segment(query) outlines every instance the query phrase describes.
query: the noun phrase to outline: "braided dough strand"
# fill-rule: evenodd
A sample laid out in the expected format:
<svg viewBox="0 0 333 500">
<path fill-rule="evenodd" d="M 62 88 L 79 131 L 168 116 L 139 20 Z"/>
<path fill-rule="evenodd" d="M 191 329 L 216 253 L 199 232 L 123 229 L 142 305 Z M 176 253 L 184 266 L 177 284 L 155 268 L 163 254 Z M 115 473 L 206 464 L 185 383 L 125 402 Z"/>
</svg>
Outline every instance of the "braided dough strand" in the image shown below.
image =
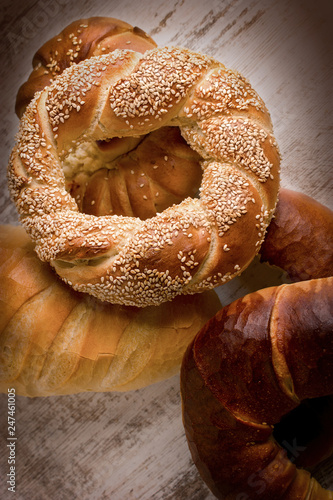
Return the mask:
<svg viewBox="0 0 333 500">
<path fill-rule="evenodd" d="M 279 181 L 280 159 L 267 108 L 245 79 L 213 59 L 184 49 L 166 47 L 150 50 L 143 55 L 132 51 L 120 50 L 86 60 L 65 70 L 50 86 L 35 96 L 22 118 L 17 144 L 12 153 L 8 174 L 10 191 L 19 211 L 22 223 L 36 244 L 36 251 L 41 260 L 51 262 L 57 273 L 75 289 L 113 303 L 142 306 L 159 304 L 183 293 L 194 293 L 220 285 L 237 275 L 248 265 L 259 250 L 276 204 Z M 190 146 L 201 155 L 203 176 L 198 199 L 189 198 L 144 221 L 135 217 L 113 216 L 96 216 L 80 213 L 77 204 L 66 190 L 66 180 L 62 165 L 75 143 L 105 140 L 115 137 L 132 137 L 141 136 L 165 126 L 177 126 Z"/>
<path fill-rule="evenodd" d="M 17 95 L 15 109 L 17 115 L 21 118 L 27 106 L 37 91 L 41 91 L 53 81 L 63 70 L 88 58 L 111 52 L 116 49 L 129 49 L 143 53 L 147 50 L 156 47 L 156 43 L 142 30 L 116 18 L 99 16 L 76 20 L 68 25 L 58 34 L 46 42 L 38 49 L 33 58 L 33 69 L 27 80 L 21 86 Z"/>
</svg>

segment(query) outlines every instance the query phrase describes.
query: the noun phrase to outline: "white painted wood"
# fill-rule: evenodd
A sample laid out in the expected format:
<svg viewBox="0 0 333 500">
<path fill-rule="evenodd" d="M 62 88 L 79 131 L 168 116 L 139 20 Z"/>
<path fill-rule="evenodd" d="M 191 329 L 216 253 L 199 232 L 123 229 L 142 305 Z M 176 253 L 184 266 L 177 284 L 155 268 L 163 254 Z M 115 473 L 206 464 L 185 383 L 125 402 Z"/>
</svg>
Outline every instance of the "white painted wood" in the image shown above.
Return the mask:
<svg viewBox="0 0 333 500">
<path fill-rule="evenodd" d="M 180 45 L 215 56 L 227 66 L 238 70 L 246 76 L 264 99 L 271 113 L 276 136 L 282 153 L 282 185 L 309 194 L 332 208 L 332 149 L 331 145 L 332 107 L 331 91 L 332 85 L 332 2 L 323 0 L 316 1 L 264 0 L 126 0 L 85 0 L 79 2 L 75 0 L 2 0 L 0 4 L 0 21 L 2 30 L 0 107 L 1 113 L 0 223 L 17 223 L 16 212 L 8 197 L 5 175 L 6 166 L 18 124 L 14 111 L 15 94 L 30 71 L 32 55 L 41 44 L 75 19 L 97 15 L 117 17 L 144 29 L 161 45 Z M 1 395 L 0 498 L 60 500 L 64 499 L 99 500 L 209 500 L 213 498 L 199 477 L 189 455 L 182 425 L 179 386 L 179 376 L 139 391 L 125 394 L 86 394 L 31 400 L 18 397 L 16 410 L 17 438 L 17 491 L 15 495 L 6 491 L 7 455 L 6 396 Z M 256 267 L 252 266 L 246 274 L 219 292 L 224 304 L 236 297 L 274 281 L 261 266 L 260 277 L 255 279 Z"/>
</svg>

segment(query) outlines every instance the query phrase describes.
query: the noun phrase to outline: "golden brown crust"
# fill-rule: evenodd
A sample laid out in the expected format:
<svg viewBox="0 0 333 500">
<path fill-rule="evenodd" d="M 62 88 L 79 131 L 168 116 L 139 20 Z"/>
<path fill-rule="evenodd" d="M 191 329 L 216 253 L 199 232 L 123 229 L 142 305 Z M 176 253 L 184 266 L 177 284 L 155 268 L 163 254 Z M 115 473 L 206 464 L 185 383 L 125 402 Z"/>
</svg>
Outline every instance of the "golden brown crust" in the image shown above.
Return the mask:
<svg viewBox="0 0 333 500">
<path fill-rule="evenodd" d="M 155 215 L 174 203 L 178 203 L 187 196 L 195 194 L 200 186 L 201 170 L 199 163 L 200 157 L 187 146 L 177 127 L 164 127 L 151 136 L 127 137 L 80 145 L 77 151 L 71 153 L 64 164 L 65 171 L 67 164 L 77 163 L 78 168 L 89 161 L 93 166 L 91 171 L 80 172 L 66 177 L 66 188 L 77 202 L 80 211 L 94 215 L 123 215 L 139 217 L 145 219 Z M 60 33 L 45 43 L 36 53 L 33 60 L 34 70 L 18 92 L 17 105 L 20 109 L 32 99 L 34 93 L 49 85 L 53 79 L 68 67 L 90 57 L 108 53 L 117 49 L 130 49 L 141 53 L 156 46 L 155 42 L 140 29 L 114 18 L 94 17 L 73 22 Z M 154 170 L 160 166 L 159 175 Z"/>
<path fill-rule="evenodd" d="M 136 140 L 129 151 L 123 154 L 117 154 L 115 159 L 115 145 L 110 141 L 88 146 L 95 165 L 93 172 L 85 172 L 81 170 L 70 178 L 66 179 L 67 189 L 76 201 L 80 212 L 97 216 L 106 215 L 115 215 L 134 216 L 144 220 L 154 216 L 171 205 L 179 203 L 188 196 L 195 196 L 201 184 L 202 172 L 200 164 L 201 157 L 188 147 L 181 135 L 178 127 L 164 127 Z M 82 160 L 78 159 L 78 164 L 87 161 L 88 153 L 86 150 L 82 155 Z M 67 163 L 74 160 L 73 156 Z"/>
<path fill-rule="evenodd" d="M 54 78 L 70 66 L 90 57 L 107 53 L 117 49 L 129 49 L 142 53 L 156 46 L 155 42 L 142 30 L 118 19 L 106 17 L 93 17 L 86 19 L 80 19 L 73 22 L 60 33 L 45 43 L 36 53 L 33 58 L 33 70 L 27 81 L 23 83 L 17 94 L 15 110 L 19 117 L 23 116 L 24 111 L 36 92 L 41 91 L 52 82 Z"/>
<path fill-rule="evenodd" d="M 193 116 L 192 103 L 187 102 L 195 89 L 205 94 L 205 82 L 212 86 L 214 70 L 218 69 L 223 76 L 226 72 L 223 65 L 206 56 L 177 48 L 151 49 L 143 55 L 134 52 L 119 51 L 86 60 L 65 70 L 52 85 L 35 98 L 23 116 L 17 146 L 13 153 L 9 170 L 9 186 L 24 225 L 37 245 L 36 249 L 40 258 L 51 262 L 58 274 L 76 289 L 114 303 L 143 306 L 161 303 L 183 293 L 193 293 L 214 287 L 229 280 L 241 272 L 258 252 L 274 209 L 279 185 L 279 155 L 272 133 L 269 115 L 261 100 L 236 73 L 229 82 L 239 81 L 236 94 L 220 93 L 211 97 L 210 106 L 202 106 L 199 119 Z M 59 158 L 64 159 L 73 146 L 73 141 L 102 141 L 114 137 L 135 137 L 165 126 L 178 126 L 187 141 L 205 160 L 202 164 L 203 174 L 199 199 L 189 198 L 144 221 L 131 217 L 108 216 L 100 217 L 79 213 L 77 205 L 65 189 L 65 177 L 61 171 Z"/>
<path fill-rule="evenodd" d="M 164 379 L 178 373 L 183 354 L 189 342 L 208 319 L 214 315 L 220 306 L 219 299 L 213 290 L 199 296 L 181 297 L 157 307 L 138 308 L 107 304 L 74 291 L 60 280 L 48 265 L 40 261 L 35 254 L 32 243 L 22 227 L 0 226 L 0 367 L 0 392 L 7 392 L 8 387 L 15 387 L 17 394 L 34 397 L 90 391 L 123 391 L 136 389 Z"/>
<path fill-rule="evenodd" d="M 328 277 L 333 275 L 333 211 L 305 194 L 287 189 L 281 189 L 275 215 L 268 229 L 266 237 L 260 251 L 261 260 L 280 267 L 286 271 L 292 281 L 298 281 L 321 277 Z"/>
</svg>

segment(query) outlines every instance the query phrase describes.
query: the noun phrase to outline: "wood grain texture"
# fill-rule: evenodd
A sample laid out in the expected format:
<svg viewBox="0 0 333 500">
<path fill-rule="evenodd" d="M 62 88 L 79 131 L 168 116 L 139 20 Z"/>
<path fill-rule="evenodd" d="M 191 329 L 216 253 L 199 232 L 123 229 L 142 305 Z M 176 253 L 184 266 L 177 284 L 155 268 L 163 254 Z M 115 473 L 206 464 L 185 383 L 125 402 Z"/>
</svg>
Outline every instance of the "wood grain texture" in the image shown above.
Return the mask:
<svg viewBox="0 0 333 500">
<path fill-rule="evenodd" d="M 306 193 L 332 208 L 332 150 L 331 146 L 332 108 L 331 90 L 332 86 L 332 1 L 267 0 L 141 0 L 141 2 L 109 0 L 25 0 L 1 0 L 0 23 L 2 31 L 1 57 L 0 130 L 1 141 L 0 196 L 1 223 L 17 223 L 16 211 L 9 199 L 6 183 L 6 166 L 18 126 L 18 120 L 14 113 L 15 96 L 19 86 L 30 72 L 32 56 L 41 44 L 75 19 L 96 15 L 117 17 L 142 28 L 161 45 L 180 45 L 214 56 L 227 66 L 243 73 L 265 101 L 271 113 L 275 134 L 282 153 L 282 186 Z M 178 375 L 171 379 L 139 391 L 125 394 L 87 394 L 31 400 L 17 397 L 16 408 L 17 439 L 16 458 L 17 483 L 15 495 L 7 491 L 7 397 L 0 394 L 0 498 L 55 500 L 78 498 L 85 500 L 103 499 L 122 500 L 213 500 L 212 496 L 200 479 L 191 461 L 182 426 Z M 283 276 L 260 265 L 256 261 L 242 276 L 218 290 L 224 305 L 248 292 L 283 280 Z M 327 477 L 318 472 L 319 479 L 328 486 Z"/>
</svg>

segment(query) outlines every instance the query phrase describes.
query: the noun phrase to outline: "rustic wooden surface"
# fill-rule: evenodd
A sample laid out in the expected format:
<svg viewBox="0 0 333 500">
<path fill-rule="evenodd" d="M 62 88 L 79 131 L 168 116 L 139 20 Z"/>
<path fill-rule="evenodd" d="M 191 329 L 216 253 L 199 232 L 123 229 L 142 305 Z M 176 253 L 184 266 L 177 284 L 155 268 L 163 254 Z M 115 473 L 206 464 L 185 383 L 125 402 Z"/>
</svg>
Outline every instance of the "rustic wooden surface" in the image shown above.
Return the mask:
<svg viewBox="0 0 333 500">
<path fill-rule="evenodd" d="M 1 164 L 0 172 L 1 204 L 1 223 L 17 223 L 16 212 L 8 197 L 5 176 L 6 166 L 18 124 L 14 111 L 15 96 L 18 88 L 30 71 L 32 55 L 41 44 L 75 19 L 97 15 L 117 17 L 142 28 L 161 45 L 180 45 L 212 55 L 231 68 L 237 69 L 247 77 L 265 101 L 271 113 L 276 136 L 282 153 L 282 185 L 308 194 L 332 208 L 332 154 L 331 139 L 332 117 L 332 2 L 321 0 L 160 0 L 121 0 L 83 0 L 0 0 L 0 19 L 2 35 L 1 54 L 0 130 Z M 17 397 L 16 406 L 17 442 L 16 455 L 16 494 L 7 491 L 6 476 L 8 471 L 7 454 L 6 395 L 0 395 L 1 412 L 0 471 L 0 498 L 16 498 L 22 500 L 101 499 L 124 500 L 209 500 L 213 498 L 199 477 L 189 455 L 181 420 L 179 376 L 136 392 L 122 394 L 86 394 L 31 400 Z M 261 270 L 260 280 L 256 279 L 257 265 L 241 278 L 220 290 L 221 302 L 226 303 L 254 288 L 266 286 L 271 278 Z"/>
</svg>

